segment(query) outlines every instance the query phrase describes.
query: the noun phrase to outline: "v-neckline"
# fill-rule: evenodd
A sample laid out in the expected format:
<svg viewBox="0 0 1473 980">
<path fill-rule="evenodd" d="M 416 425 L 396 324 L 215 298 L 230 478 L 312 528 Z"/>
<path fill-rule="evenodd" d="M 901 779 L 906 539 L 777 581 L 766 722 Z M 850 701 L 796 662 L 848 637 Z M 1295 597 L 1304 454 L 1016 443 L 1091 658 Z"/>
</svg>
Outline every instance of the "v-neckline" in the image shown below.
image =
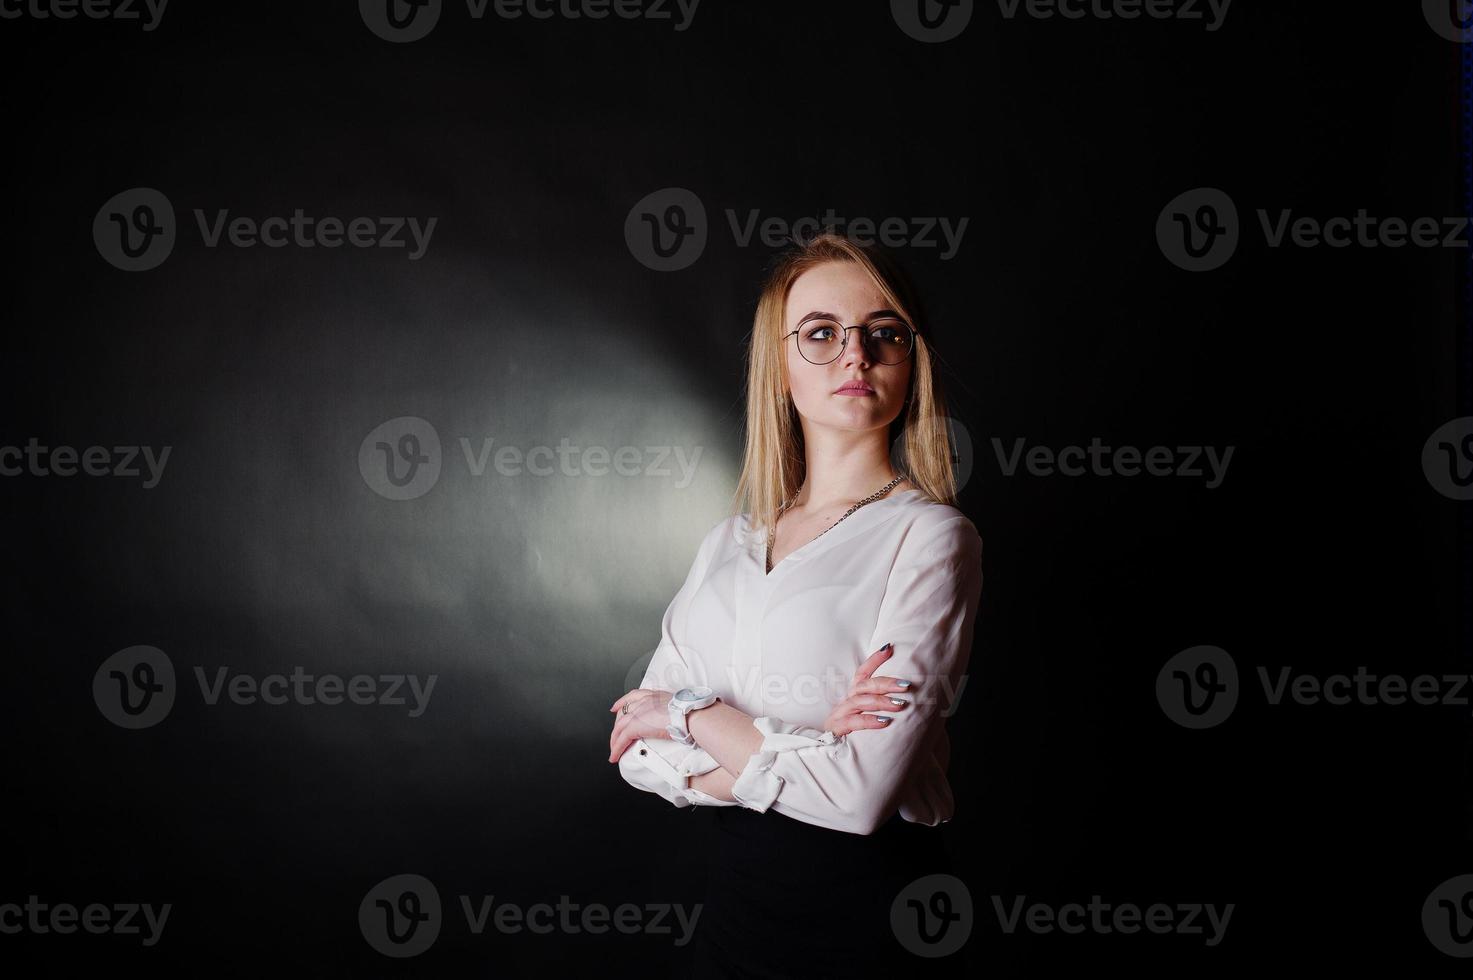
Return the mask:
<svg viewBox="0 0 1473 980">
<path fill-rule="evenodd" d="M 837 543 L 864 526 L 877 514 L 882 514 L 891 508 L 884 505 L 894 505 L 909 495 L 921 493 L 920 488 L 912 488 L 882 498 L 860 508 L 849 516 L 793 550 L 775 563 L 770 571 L 766 569 L 766 537 L 752 534 L 750 515 L 747 515 L 747 527 L 753 546 L 748 550 L 753 554 L 763 581 L 771 582 L 780 571 L 807 557 L 804 553 L 813 551 L 822 542 L 828 542 L 827 546 Z M 859 520 L 860 516 L 869 514 L 863 521 Z"/>
</svg>

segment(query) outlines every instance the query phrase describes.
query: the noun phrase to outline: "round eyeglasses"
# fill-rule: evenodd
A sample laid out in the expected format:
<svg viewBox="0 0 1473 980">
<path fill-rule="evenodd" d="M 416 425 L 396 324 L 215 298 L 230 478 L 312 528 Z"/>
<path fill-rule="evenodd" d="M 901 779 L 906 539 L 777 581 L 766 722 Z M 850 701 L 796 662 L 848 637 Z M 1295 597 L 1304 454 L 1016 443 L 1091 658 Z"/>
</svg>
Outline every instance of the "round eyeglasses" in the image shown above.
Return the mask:
<svg viewBox="0 0 1473 980">
<path fill-rule="evenodd" d="M 834 320 L 824 317 L 811 317 L 800 322 L 796 329 L 783 337 L 784 343 L 789 336 L 798 335 L 798 351 L 805 360 L 816 365 L 828 364 L 841 356 L 847 346 L 847 339 L 849 330 L 862 330 L 861 337 L 865 349 L 874 361 L 884 364 L 900 364 L 911 356 L 915 345 L 915 330 L 900 318 L 888 317 L 879 318 L 863 325 L 845 326 Z"/>
</svg>

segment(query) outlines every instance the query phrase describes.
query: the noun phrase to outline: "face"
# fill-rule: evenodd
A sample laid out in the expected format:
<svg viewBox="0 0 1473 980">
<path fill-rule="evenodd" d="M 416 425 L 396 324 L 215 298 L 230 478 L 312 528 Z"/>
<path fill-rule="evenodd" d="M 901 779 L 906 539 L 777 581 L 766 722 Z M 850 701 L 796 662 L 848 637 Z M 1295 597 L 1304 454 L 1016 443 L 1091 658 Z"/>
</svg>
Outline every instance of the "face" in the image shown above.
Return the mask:
<svg viewBox="0 0 1473 980">
<path fill-rule="evenodd" d="M 826 262 L 803 273 L 792 284 L 786 305 L 783 334 L 799 331 L 798 337 L 787 337 L 784 346 L 789 385 L 797 412 L 810 423 L 851 430 L 867 430 L 889 425 L 902 411 L 911 377 L 914 354 L 897 364 L 881 364 L 861 341 L 860 330 L 847 331 L 847 343 L 838 357 L 826 364 L 813 364 L 799 353 L 798 342 L 821 326 L 812 320 L 815 313 L 829 314 L 829 330 L 817 334 L 818 338 L 828 337 L 837 348 L 839 332 L 831 327 L 835 321 L 843 326 L 868 325 L 881 318 L 899 317 L 866 272 L 855 262 Z M 864 382 L 870 391 L 840 391 L 841 387 L 856 380 Z"/>
</svg>

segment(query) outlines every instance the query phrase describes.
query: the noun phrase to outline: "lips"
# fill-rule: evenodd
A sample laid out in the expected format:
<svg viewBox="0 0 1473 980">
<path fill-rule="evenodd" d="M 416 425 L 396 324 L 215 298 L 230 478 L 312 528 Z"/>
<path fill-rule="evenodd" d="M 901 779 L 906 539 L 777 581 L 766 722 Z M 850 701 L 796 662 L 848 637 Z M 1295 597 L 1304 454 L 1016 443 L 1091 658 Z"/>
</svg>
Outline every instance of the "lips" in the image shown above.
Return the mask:
<svg viewBox="0 0 1473 980">
<path fill-rule="evenodd" d="M 870 395 L 874 394 L 873 388 L 863 381 L 850 381 L 845 383 L 833 393 L 838 394 L 861 395 Z"/>
</svg>

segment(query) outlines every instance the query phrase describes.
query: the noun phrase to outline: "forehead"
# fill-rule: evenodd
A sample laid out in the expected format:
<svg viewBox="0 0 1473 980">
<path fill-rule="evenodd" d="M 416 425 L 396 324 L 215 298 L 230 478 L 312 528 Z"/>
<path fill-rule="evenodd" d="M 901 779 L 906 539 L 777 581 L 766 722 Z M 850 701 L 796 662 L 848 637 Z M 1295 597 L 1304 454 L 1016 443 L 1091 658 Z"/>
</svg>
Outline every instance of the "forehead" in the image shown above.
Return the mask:
<svg viewBox="0 0 1473 980">
<path fill-rule="evenodd" d="M 847 262 L 825 262 L 806 271 L 796 279 L 790 289 L 786 306 L 785 317 L 790 324 L 814 311 L 830 312 L 849 320 L 861 318 L 874 311 L 886 308 L 890 305 L 877 285 L 859 264 Z"/>
</svg>

